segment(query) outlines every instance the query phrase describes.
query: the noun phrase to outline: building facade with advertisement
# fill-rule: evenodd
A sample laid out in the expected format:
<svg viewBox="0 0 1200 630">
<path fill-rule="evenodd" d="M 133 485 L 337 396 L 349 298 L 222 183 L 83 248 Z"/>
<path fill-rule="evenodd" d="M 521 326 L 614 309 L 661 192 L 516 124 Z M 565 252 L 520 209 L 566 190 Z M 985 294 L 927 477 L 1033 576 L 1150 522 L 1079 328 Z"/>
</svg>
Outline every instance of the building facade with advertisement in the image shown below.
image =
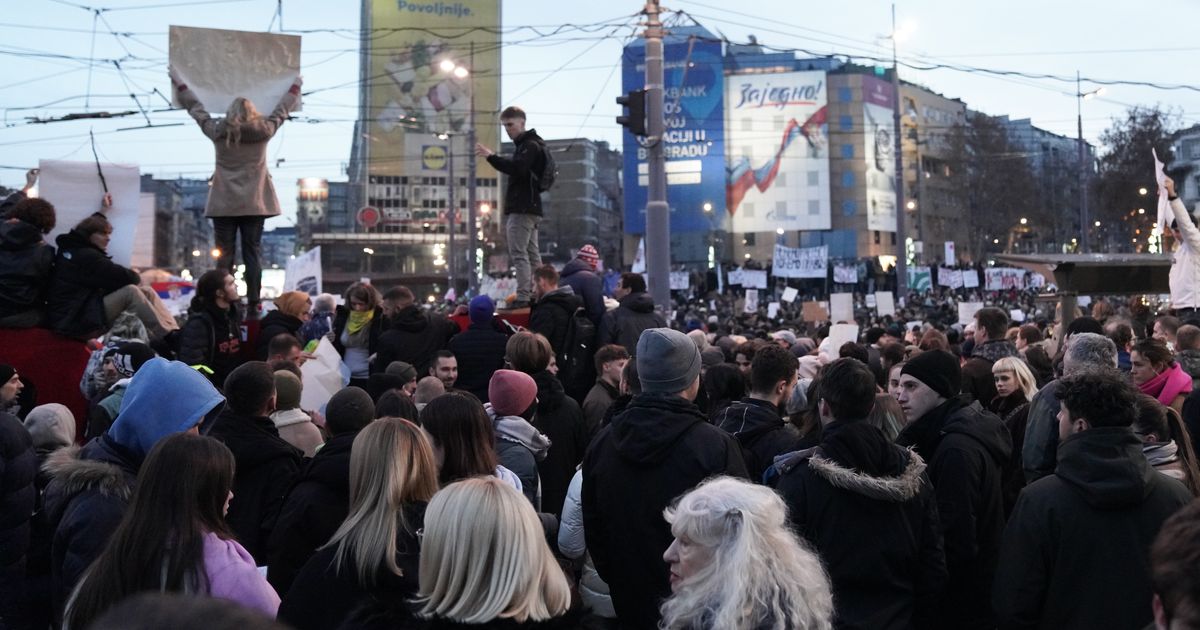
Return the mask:
<svg viewBox="0 0 1200 630">
<path fill-rule="evenodd" d="M 673 27 L 664 39 L 664 111 L 666 132 L 663 139 L 667 176 L 667 198 L 670 214 L 672 262 L 683 264 L 703 263 L 708 260 L 712 234 L 727 228 L 721 223 L 725 213 L 725 148 L 724 77 L 720 39 L 700 26 Z M 648 150 L 626 129 L 624 135 L 624 202 L 625 264 L 630 264 L 645 229 L 645 213 L 648 194 Z M 625 46 L 622 59 L 622 91 L 626 93 L 645 87 L 645 44 L 640 38 Z"/>
<path fill-rule="evenodd" d="M 956 138 L 966 121 L 966 106 L 963 101 L 949 98 L 918 85 L 901 83 L 901 125 L 907 224 L 907 235 L 915 241 L 916 259 L 924 263 L 935 263 L 944 258 L 945 242 L 950 241 L 967 242 L 962 232 L 968 206 L 965 181 L 966 170 L 961 167 L 962 155 L 957 155 Z M 963 247 L 959 254 L 961 259 L 970 249 Z"/>
<path fill-rule="evenodd" d="M 473 154 L 469 136 L 473 128 L 477 141 L 497 149 L 499 142 L 500 0 L 458 0 L 454 3 L 416 0 L 362 0 L 361 8 L 364 37 L 360 52 L 359 116 L 355 129 L 346 195 L 349 222 L 330 216 L 323 229 L 309 231 L 305 245 L 321 245 L 326 286 L 335 289 L 367 276 L 381 286 L 404 283 L 446 290 L 449 242 L 453 233 L 458 254 L 460 279 L 467 277 L 468 199 L 473 186 L 478 205 L 498 206 L 498 176 L 483 159 L 469 172 Z"/>
</svg>

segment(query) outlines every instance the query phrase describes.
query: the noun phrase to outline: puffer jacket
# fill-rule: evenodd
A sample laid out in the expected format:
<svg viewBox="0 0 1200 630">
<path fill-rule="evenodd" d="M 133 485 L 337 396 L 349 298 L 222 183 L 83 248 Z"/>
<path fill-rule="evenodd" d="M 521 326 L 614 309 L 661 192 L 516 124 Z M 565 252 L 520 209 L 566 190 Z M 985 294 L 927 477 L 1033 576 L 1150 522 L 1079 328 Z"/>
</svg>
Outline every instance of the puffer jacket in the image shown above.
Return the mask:
<svg viewBox="0 0 1200 630">
<path fill-rule="evenodd" d="M 583 563 L 579 585 L 579 592 L 583 605 L 591 614 L 615 620 L 616 614 L 613 607 L 608 585 L 600 578 L 591 559 L 587 554 L 582 505 L 582 470 L 578 470 L 571 481 L 563 508 L 557 540 L 558 548 L 563 555 L 577 561 L 582 559 Z"/>
<path fill-rule="evenodd" d="M 73 230 L 56 238 L 58 248 L 54 272 L 47 298 L 47 326 L 63 336 L 87 340 L 103 334 L 108 328 L 103 299 L 106 295 L 128 285 L 139 285 L 140 279 L 137 273 L 112 261 L 106 252 L 98 248 L 80 233 Z"/>
<path fill-rule="evenodd" d="M 485 410 L 492 421 L 496 437 L 495 447 L 499 464 L 516 475 L 522 486 L 522 491 L 537 511 L 541 511 L 541 485 L 539 473 L 539 463 L 546 458 L 551 445 L 550 440 L 525 419 L 518 416 L 498 416 L 489 403 L 485 406 Z"/>
<path fill-rule="evenodd" d="M 26 582 L 26 563 L 30 549 L 31 519 L 33 515 L 36 497 L 37 460 L 30 435 L 15 416 L 0 411 L 0 627 L 22 628 L 28 621 Z"/>
<path fill-rule="evenodd" d="M 7 319 L 27 314 L 34 324 L 38 323 L 44 315 L 47 289 L 50 283 L 55 257 L 54 247 L 46 243 L 40 230 L 34 225 L 18 220 L 10 220 L 0 223 L 0 319 Z"/>
<path fill-rule="evenodd" d="M 665 319 L 656 312 L 653 300 L 647 292 L 628 294 L 619 300 L 620 306 L 616 309 L 607 312 L 603 315 L 597 334 L 597 348 L 614 342 L 625 347 L 631 357 L 635 355 L 637 342 L 642 332 L 647 329 L 667 326 Z"/>
</svg>

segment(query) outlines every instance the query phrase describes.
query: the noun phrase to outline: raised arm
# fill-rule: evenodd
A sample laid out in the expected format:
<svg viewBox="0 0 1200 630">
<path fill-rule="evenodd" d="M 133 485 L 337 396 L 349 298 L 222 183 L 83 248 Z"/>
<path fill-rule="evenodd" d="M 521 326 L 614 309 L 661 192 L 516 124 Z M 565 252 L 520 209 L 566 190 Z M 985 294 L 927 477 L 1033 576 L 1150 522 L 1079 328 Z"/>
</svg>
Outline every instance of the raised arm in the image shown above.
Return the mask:
<svg viewBox="0 0 1200 630">
<path fill-rule="evenodd" d="M 297 76 L 293 84 L 281 99 L 272 112 L 263 122 L 269 126 L 267 130 L 272 136 L 275 132 L 288 118 L 289 113 L 295 109 L 300 101 L 300 92 L 302 84 L 302 77 Z"/>
<path fill-rule="evenodd" d="M 211 139 L 217 140 L 216 131 L 217 123 L 205 109 L 195 92 L 190 89 L 182 80 L 173 67 L 168 67 L 168 73 L 179 101 L 197 123 L 205 135 Z"/>
<path fill-rule="evenodd" d="M 1200 251 L 1200 229 L 1195 224 L 1183 203 L 1177 198 L 1173 179 L 1165 178 L 1164 187 L 1168 191 L 1169 203 L 1177 227 L 1183 239 L 1192 251 Z"/>
</svg>

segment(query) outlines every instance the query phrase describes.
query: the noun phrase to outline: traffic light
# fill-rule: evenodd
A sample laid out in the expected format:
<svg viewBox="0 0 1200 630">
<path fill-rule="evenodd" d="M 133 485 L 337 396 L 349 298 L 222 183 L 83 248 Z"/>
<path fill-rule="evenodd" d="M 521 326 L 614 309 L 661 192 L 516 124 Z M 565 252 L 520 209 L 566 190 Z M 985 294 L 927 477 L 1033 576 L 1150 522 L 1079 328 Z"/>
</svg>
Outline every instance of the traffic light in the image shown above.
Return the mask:
<svg viewBox="0 0 1200 630">
<path fill-rule="evenodd" d="M 626 108 L 628 114 L 617 117 L 616 121 L 636 136 L 647 136 L 646 125 L 645 103 L 646 89 L 632 91 L 623 96 L 616 97 L 616 102 Z"/>
</svg>

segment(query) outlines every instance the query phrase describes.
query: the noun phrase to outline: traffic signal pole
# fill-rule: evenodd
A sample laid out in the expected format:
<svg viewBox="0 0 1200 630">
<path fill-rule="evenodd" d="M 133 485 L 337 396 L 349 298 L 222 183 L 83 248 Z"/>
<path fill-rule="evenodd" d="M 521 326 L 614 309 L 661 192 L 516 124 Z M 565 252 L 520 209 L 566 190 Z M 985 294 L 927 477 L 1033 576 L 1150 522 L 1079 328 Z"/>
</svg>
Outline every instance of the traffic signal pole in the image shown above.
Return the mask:
<svg viewBox="0 0 1200 630">
<path fill-rule="evenodd" d="M 658 0 L 647 0 L 644 10 L 648 19 L 644 36 L 646 44 L 646 130 L 648 137 L 648 201 L 646 211 L 645 253 L 649 292 L 664 317 L 670 317 L 672 308 L 669 286 L 670 260 L 670 238 L 669 209 L 666 197 L 665 159 L 663 150 L 664 118 L 664 79 L 663 28 L 659 16 L 661 11 Z M 625 185 L 635 185 L 633 181 Z"/>
</svg>

